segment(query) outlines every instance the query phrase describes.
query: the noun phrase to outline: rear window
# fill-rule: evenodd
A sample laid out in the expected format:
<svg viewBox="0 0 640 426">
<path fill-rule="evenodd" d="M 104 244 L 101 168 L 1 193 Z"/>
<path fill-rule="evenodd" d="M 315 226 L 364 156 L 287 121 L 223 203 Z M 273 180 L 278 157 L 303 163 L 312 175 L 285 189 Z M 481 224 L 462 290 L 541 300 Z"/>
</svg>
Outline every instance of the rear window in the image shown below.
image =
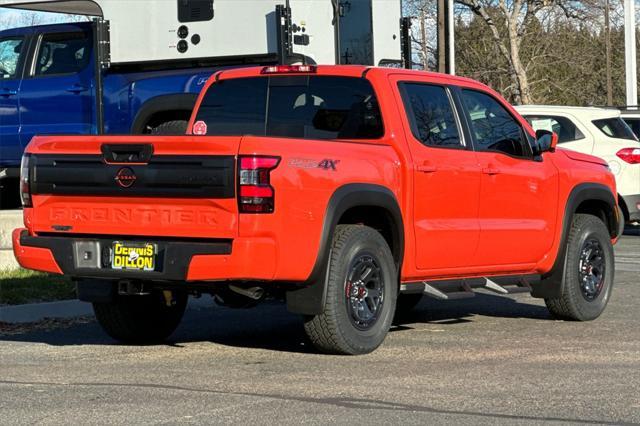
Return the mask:
<svg viewBox="0 0 640 426">
<path fill-rule="evenodd" d="M 585 138 L 585 136 L 571 120 L 565 117 L 559 116 L 532 116 L 528 115 L 524 117 L 530 124 L 535 131 L 542 130 L 552 131 L 557 134 L 559 139 L 558 142 L 561 143 L 570 142 L 580 140 Z"/>
<path fill-rule="evenodd" d="M 196 121 L 204 121 L 207 125 L 207 136 L 249 135 L 313 139 L 375 139 L 383 136 L 383 125 L 377 100 L 371 84 L 363 78 L 320 76 L 272 76 L 222 80 L 210 86 L 197 113 Z"/>
<path fill-rule="evenodd" d="M 90 58 L 90 54 L 92 41 L 88 33 L 80 32 L 73 33 L 47 34 L 43 36 L 39 49 L 35 66 L 35 75 L 41 76 L 68 74 L 76 73 L 82 70 L 88 65 Z"/>
<path fill-rule="evenodd" d="M 637 139 L 633 132 L 625 122 L 619 117 L 603 119 L 593 121 L 593 124 L 603 133 L 608 136 L 614 138 L 637 140 Z"/>
<path fill-rule="evenodd" d="M 636 137 L 640 138 L 640 119 L 634 118 L 623 118 L 623 119 L 627 125 L 631 128 Z"/>
</svg>

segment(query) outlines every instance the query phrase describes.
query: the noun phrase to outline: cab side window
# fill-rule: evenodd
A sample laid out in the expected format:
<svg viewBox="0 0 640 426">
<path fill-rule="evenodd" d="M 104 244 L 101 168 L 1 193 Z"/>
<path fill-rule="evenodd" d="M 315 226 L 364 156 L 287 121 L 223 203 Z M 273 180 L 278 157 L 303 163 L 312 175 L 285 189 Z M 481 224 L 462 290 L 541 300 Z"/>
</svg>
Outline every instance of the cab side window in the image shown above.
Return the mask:
<svg viewBox="0 0 640 426">
<path fill-rule="evenodd" d="M 440 86 L 416 83 L 401 83 L 400 86 L 405 110 L 411 126 L 413 135 L 426 146 L 445 148 L 464 148 L 450 98 L 445 88 Z"/>
<path fill-rule="evenodd" d="M 7 38 L 0 40 L 0 80 L 5 79 L 13 79 L 17 77 L 18 64 L 22 50 L 23 40 L 21 37 L 13 37 L 11 38 Z"/>
<path fill-rule="evenodd" d="M 478 152 L 501 152 L 511 156 L 524 157 L 529 157 L 529 147 L 523 130 L 515 118 L 494 98 L 484 93 L 473 90 L 466 89 L 461 91 L 462 100 L 469 114 L 471 132 L 475 137 L 475 147 Z"/>
<path fill-rule="evenodd" d="M 585 138 L 584 134 L 577 127 L 569 118 L 558 116 L 526 115 L 525 119 L 530 123 L 534 130 L 545 130 L 552 131 L 557 134 L 559 139 L 558 142 L 563 143 L 576 141 Z"/>
<path fill-rule="evenodd" d="M 86 67 L 90 61 L 91 49 L 91 40 L 86 33 L 79 32 L 75 33 L 49 34 L 44 35 L 41 41 L 34 70 L 34 75 L 39 76 L 43 76 L 67 74 L 74 74 L 80 71 Z"/>
</svg>

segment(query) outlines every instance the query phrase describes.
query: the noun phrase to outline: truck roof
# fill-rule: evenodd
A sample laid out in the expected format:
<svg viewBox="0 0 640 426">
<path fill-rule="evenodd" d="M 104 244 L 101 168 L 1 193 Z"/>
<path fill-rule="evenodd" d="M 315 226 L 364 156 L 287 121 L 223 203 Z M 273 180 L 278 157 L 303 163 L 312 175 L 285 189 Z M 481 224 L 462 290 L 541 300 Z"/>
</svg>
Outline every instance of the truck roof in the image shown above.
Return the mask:
<svg viewBox="0 0 640 426">
<path fill-rule="evenodd" d="M 327 76 L 360 77 L 377 77 L 385 79 L 391 76 L 411 76 L 426 78 L 429 83 L 444 85 L 452 84 L 461 86 L 486 92 L 496 97 L 502 98 L 502 96 L 488 86 L 472 79 L 441 73 L 427 71 L 399 68 L 381 67 L 357 65 L 311 65 L 313 71 L 309 73 L 295 72 L 290 74 Z M 263 70 L 270 67 L 261 66 L 253 67 L 234 68 L 221 70 L 213 74 L 201 90 L 200 100 L 204 97 L 205 93 L 215 81 L 238 78 L 255 77 L 264 76 Z M 278 76 L 286 75 L 290 73 L 282 72 L 275 72 L 271 75 Z M 198 101 L 196 108 L 201 104 Z M 516 113 L 513 107 L 511 112 Z"/>
<path fill-rule="evenodd" d="M 489 87 L 472 79 L 453 75 L 421 70 L 413 70 L 401 68 L 382 67 L 358 65 L 313 65 L 314 70 L 313 74 L 320 75 L 332 75 L 358 77 L 368 74 L 373 74 L 389 76 L 390 75 L 406 75 L 424 77 L 430 78 L 436 80 L 445 80 L 451 83 L 455 83 L 467 86 L 480 87 L 488 91 L 494 92 Z M 249 67 L 229 69 L 220 71 L 211 78 L 222 79 L 238 78 L 263 75 L 264 66 Z M 282 75 L 286 73 L 274 73 L 274 75 Z"/>
</svg>

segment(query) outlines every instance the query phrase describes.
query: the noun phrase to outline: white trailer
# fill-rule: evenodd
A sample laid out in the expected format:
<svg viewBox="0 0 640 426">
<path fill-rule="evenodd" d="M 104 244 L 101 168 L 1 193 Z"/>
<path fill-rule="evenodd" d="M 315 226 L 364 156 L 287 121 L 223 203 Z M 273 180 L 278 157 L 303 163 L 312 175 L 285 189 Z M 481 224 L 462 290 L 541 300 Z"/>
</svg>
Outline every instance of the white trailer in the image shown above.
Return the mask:
<svg viewBox="0 0 640 426">
<path fill-rule="evenodd" d="M 260 62 L 269 57 L 288 63 L 301 62 L 327 64 L 356 64 L 375 65 L 401 61 L 401 0 L 0 0 L 0 7 L 85 15 L 96 17 L 105 23 L 100 42 L 103 49 L 103 67 L 112 64 L 129 65 L 143 63 L 202 61 L 223 63 L 250 62 L 251 57 Z"/>
</svg>

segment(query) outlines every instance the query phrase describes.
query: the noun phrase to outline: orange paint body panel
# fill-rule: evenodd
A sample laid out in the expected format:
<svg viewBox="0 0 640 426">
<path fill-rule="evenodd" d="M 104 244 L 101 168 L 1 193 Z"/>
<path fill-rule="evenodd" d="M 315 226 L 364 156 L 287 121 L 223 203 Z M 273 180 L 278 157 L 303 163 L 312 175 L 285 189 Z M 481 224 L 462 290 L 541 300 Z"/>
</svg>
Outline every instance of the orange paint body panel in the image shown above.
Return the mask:
<svg viewBox="0 0 640 426">
<path fill-rule="evenodd" d="M 25 229 L 19 228 L 12 231 L 13 252 L 21 267 L 28 269 L 57 274 L 64 274 L 53 257 L 53 253 L 49 249 L 34 247 L 23 247 L 20 243 L 20 235 Z"/>
<path fill-rule="evenodd" d="M 397 157 L 389 145 L 323 141 L 287 139 L 245 137 L 242 142 L 240 155 L 255 154 L 281 156 L 280 164 L 271 174 L 271 185 L 277 188 L 274 214 L 264 215 L 240 215 L 239 237 L 268 238 L 278 241 L 278 262 L 275 275 L 279 281 L 303 281 L 307 279 L 319 254 L 322 230 L 329 200 L 337 188 L 343 185 L 356 182 L 381 184 L 389 188 L 399 188 L 400 169 L 397 165 Z M 325 158 L 340 158 L 336 170 L 323 170 L 316 165 Z"/>
<path fill-rule="evenodd" d="M 155 238 L 201 244 L 213 243 L 230 244 L 230 254 L 209 254 L 197 252 L 186 260 L 184 281 L 249 281 L 306 282 L 321 256 L 331 200 L 339 189 L 352 184 L 372 185 L 387 189 L 395 198 L 402 220 L 403 253 L 401 282 L 461 277 L 522 274 L 545 274 L 551 270 L 560 250 L 566 206 L 571 192 L 578 184 L 586 182 L 603 185 L 615 193 L 614 177 L 593 157 L 575 161 L 560 150 L 525 160 L 493 152 L 479 152 L 473 149 L 451 150 L 426 146 L 413 134 L 397 84 L 405 82 L 473 89 L 490 95 L 516 119 L 523 132 L 533 138 L 533 129 L 496 92 L 473 80 L 430 73 L 355 66 L 319 66 L 315 75 L 366 78 L 374 88 L 384 125 L 384 134 L 376 140 L 327 140 L 250 136 L 75 136 L 35 137 L 25 151 L 32 156 L 102 156 L 103 146 L 152 145 L 154 159 L 166 156 L 217 156 L 233 159 L 234 192 L 231 196 L 217 197 L 180 195 L 164 196 L 127 195 L 127 189 L 105 195 L 36 193 L 32 197 L 33 207 L 25 209 L 25 225 L 31 237 L 114 238 L 123 236 L 143 242 Z M 238 198 L 240 158 L 244 156 L 278 157 L 279 163 L 269 173 L 269 184 L 274 194 L 272 212 L 259 214 L 241 213 Z M 15 255 L 25 268 L 62 273 L 49 249 L 21 245 L 18 230 L 13 233 Z M 219 81 L 260 76 L 261 67 L 220 71 L 205 84 L 189 124 L 189 133 L 207 90 Z M 103 165 L 110 172 L 133 163 Z"/>
<path fill-rule="evenodd" d="M 103 197 L 51 196 L 33 196 L 33 207 L 31 230 L 36 233 L 53 232 L 55 226 L 71 226 L 74 233 L 84 234 L 109 235 L 155 236 L 159 234 L 174 237 L 187 237 L 234 238 L 237 234 L 237 204 L 235 200 L 182 200 L 155 198 L 126 198 L 118 199 Z"/>
<path fill-rule="evenodd" d="M 187 276 L 187 281 L 219 280 L 273 280 L 278 262 L 278 255 L 275 241 L 267 238 L 239 238 L 233 241 L 232 255 L 196 255 L 191 260 Z"/>
</svg>

